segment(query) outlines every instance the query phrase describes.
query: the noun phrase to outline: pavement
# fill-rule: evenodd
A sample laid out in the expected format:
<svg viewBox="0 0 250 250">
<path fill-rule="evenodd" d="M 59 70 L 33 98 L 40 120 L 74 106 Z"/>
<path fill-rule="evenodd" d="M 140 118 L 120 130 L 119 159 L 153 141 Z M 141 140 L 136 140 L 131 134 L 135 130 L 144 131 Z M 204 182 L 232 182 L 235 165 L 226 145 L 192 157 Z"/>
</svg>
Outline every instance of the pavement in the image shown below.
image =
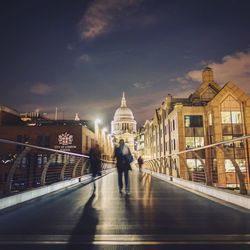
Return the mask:
<svg viewBox="0 0 250 250">
<path fill-rule="evenodd" d="M 155 178 L 148 174 L 133 170 L 130 174 L 130 195 L 119 193 L 117 181 L 117 173 L 114 172 L 101 178 L 96 181 L 96 189 L 93 188 L 93 183 L 83 184 L 33 200 L 6 210 L 0 213 L 0 249 L 27 249 L 51 249 L 55 250 L 68 249 L 168 249 L 190 249 L 194 250 L 203 249 L 250 249 L 250 211 L 212 199 L 208 199 Z"/>
</svg>

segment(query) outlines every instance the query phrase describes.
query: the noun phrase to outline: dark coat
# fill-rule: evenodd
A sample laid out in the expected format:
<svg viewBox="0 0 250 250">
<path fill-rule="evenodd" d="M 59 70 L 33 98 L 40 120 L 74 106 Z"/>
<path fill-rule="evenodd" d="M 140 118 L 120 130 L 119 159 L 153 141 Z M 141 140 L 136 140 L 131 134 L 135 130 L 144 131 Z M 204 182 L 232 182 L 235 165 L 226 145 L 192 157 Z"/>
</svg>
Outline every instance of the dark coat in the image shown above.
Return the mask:
<svg viewBox="0 0 250 250">
<path fill-rule="evenodd" d="M 122 152 L 121 147 L 116 147 L 115 150 L 114 154 L 117 160 L 117 167 L 118 171 L 131 170 L 131 168 L 130 164 L 128 160 L 128 155 L 123 155 Z M 129 153 L 128 153 L 132 158 L 129 148 L 128 149 Z"/>
<path fill-rule="evenodd" d="M 94 177 L 96 175 L 101 171 L 101 151 L 99 149 L 95 148 L 91 148 L 89 153 L 90 161 L 90 171 Z"/>
<path fill-rule="evenodd" d="M 140 156 L 138 159 L 138 163 L 140 167 L 143 163 L 143 160 Z"/>
</svg>

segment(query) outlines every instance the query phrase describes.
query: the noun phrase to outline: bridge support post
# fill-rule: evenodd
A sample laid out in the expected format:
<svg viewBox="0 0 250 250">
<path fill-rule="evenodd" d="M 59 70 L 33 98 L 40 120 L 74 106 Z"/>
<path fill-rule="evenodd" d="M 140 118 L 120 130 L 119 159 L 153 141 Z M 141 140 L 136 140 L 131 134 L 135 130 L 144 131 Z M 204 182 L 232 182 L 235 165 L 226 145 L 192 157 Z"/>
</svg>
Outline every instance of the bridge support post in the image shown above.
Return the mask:
<svg viewBox="0 0 250 250">
<path fill-rule="evenodd" d="M 11 191 L 12 181 L 17 167 L 21 164 L 22 158 L 26 156 L 29 151 L 30 153 L 31 148 L 27 147 L 25 147 L 25 148 L 19 155 L 11 167 L 9 172 L 8 175 L 7 180 L 5 186 L 5 190 L 4 190 L 6 194 L 9 194 Z"/>
<path fill-rule="evenodd" d="M 79 158 L 74 166 L 72 174 L 72 178 L 75 178 L 76 176 L 76 172 L 77 168 L 80 164 L 80 163 L 82 160 L 82 158 Z"/>
<path fill-rule="evenodd" d="M 179 159 L 181 160 L 185 167 L 185 179 L 189 180 L 190 182 L 192 180 L 192 176 L 186 161 L 186 158 L 180 154 L 179 155 Z"/>
<path fill-rule="evenodd" d="M 61 170 L 60 176 L 60 180 L 63 181 L 65 176 L 65 171 L 69 162 L 70 156 L 65 156 L 67 155 L 63 156 L 66 157 L 65 163 L 64 164 Z"/>
<path fill-rule="evenodd" d="M 46 182 L 46 177 L 48 169 L 52 161 L 54 161 L 56 158 L 57 154 L 51 154 L 49 159 L 47 163 L 45 165 L 42 172 L 40 182 L 42 187 L 43 186 L 44 186 Z"/>
<path fill-rule="evenodd" d="M 241 171 L 239 166 L 233 157 L 229 157 L 235 169 L 236 174 L 238 178 L 240 186 L 240 194 L 245 195 L 247 195 L 247 190 L 246 185 L 244 181 L 244 176 Z M 219 145 L 215 147 L 219 148 L 218 149 L 222 151 L 225 156 L 225 148 L 224 150 L 223 146 Z"/>
<path fill-rule="evenodd" d="M 89 162 L 88 159 L 84 159 L 82 163 L 81 173 L 81 177 L 84 173 L 84 169 L 85 170 L 88 163 Z"/>
<path fill-rule="evenodd" d="M 211 171 L 210 171 L 208 166 L 200 156 L 194 151 L 193 152 L 193 153 L 200 161 L 203 167 L 205 175 L 206 183 L 206 185 L 211 186 L 212 186 L 212 176 Z"/>
</svg>

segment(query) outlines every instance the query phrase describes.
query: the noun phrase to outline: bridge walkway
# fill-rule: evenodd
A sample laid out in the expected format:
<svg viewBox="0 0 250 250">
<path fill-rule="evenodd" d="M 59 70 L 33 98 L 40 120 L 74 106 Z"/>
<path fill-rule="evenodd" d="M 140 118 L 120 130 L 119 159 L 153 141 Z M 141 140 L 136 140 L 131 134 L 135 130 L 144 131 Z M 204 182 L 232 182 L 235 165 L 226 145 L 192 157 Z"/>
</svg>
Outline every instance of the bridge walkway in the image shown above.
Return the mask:
<svg viewBox="0 0 250 250">
<path fill-rule="evenodd" d="M 130 195 L 119 194 L 117 184 L 117 173 L 114 172 L 97 180 L 97 189 L 93 191 L 93 182 L 86 185 L 80 184 L 69 189 L 51 194 L 1 212 L 0 217 L 0 249 L 51 249 L 55 250 L 60 249 L 195 249 L 221 249 L 224 245 L 229 249 L 249 249 L 250 241 L 250 214 L 246 210 L 230 206 L 198 195 L 155 178 L 148 174 L 133 170 L 130 175 Z"/>
</svg>

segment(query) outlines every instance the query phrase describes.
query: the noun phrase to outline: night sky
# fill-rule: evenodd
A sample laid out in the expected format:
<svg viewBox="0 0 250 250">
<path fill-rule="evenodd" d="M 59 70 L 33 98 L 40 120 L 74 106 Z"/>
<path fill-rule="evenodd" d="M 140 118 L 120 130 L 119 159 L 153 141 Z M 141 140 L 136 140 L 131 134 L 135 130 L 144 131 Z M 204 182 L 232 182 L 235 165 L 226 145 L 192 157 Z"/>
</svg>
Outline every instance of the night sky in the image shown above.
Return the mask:
<svg viewBox="0 0 250 250">
<path fill-rule="evenodd" d="M 250 1 L 243 0 L 143 0 L 17 0 L 0 0 L 0 28 L 1 36 L 0 45 L 0 105 L 8 106 L 22 112 L 39 110 L 51 116 L 57 106 L 59 111 L 59 119 L 63 112 L 65 117 L 72 120 L 77 112 L 81 119 L 94 119 L 99 117 L 108 125 L 120 103 L 122 92 L 125 91 L 127 102 L 139 124 L 143 124 L 145 120 L 153 117 L 154 109 L 158 107 L 168 93 L 180 97 L 187 97 L 199 85 L 202 69 L 207 66 L 213 67 L 216 82 L 222 85 L 231 80 L 241 87 L 246 93 L 250 94 Z"/>
</svg>

